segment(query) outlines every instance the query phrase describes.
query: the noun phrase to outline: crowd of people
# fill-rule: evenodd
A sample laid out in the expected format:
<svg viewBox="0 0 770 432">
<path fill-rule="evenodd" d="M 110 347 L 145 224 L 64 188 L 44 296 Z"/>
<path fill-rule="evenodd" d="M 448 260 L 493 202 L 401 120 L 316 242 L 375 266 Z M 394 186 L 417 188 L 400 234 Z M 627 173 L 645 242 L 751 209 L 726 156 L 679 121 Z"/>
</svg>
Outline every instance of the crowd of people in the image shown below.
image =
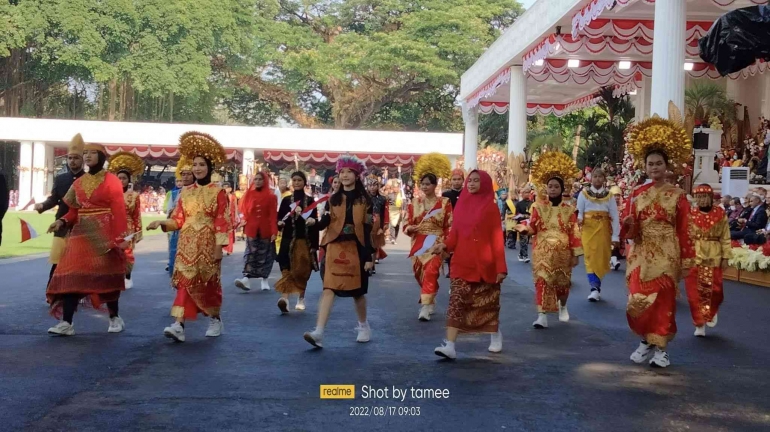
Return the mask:
<svg viewBox="0 0 770 432">
<path fill-rule="evenodd" d="M 649 181 L 633 190 L 627 199 L 608 185 L 604 169 L 594 169 L 590 185 L 574 191 L 571 186 L 579 172 L 572 158 L 560 152 L 545 152 L 532 167 L 531 183 L 514 196 L 496 193 L 491 175 L 483 170 L 441 172 L 427 168 L 414 170 L 415 196 L 407 197 L 404 185 L 370 175 L 363 161 L 351 156 L 339 157 L 329 195 L 315 196 L 307 191 L 307 175 L 300 170 L 275 181 L 265 172 L 258 172 L 251 183 L 235 192 L 212 181 L 212 175 L 225 159 L 224 150 L 214 137 L 192 131 L 181 136 L 176 188 L 169 192 L 163 211 L 168 219 L 148 223 L 147 230 L 161 229 L 169 234 L 169 275 L 176 294 L 170 311 L 173 321 L 162 333 L 177 342 L 185 342 L 185 323 L 202 315 L 209 318 L 207 338 L 223 334 L 221 264 L 223 255 L 231 251 L 236 231 L 242 228 L 245 244 L 243 273 L 233 284 L 244 291 L 272 289 L 268 280 L 276 260 L 281 272 L 274 286 L 281 315 L 305 311 L 307 285 L 314 272 L 319 272 L 323 284 L 315 328 L 302 335 L 310 345 L 321 349 L 335 298 L 353 298 L 358 325 L 356 341 L 363 344 L 373 338 L 366 311 L 370 277 L 376 276 L 376 263 L 387 256 L 384 249 L 402 233 L 410 238 L 411 267 L 419 290 L 417 320 L 428 323 L 435 316 L 442 275 L 449 278 L 449 303 L 446 313 L 446 340 L 433 351 L 441 358 L 455 359 L 458 335 L 470 333 L 490 334 L 490 353 L 503 350 L 503 337 L 499 330 L 501 285 L 509 275 L 504 248 L 512 233 L 521 261 L 531 263 L 535 295 L 535 329 L 549 328 L 548 314 L 556 314 L 562 324 L 570 321 L 567 305 L 572 287 L 572 271 L 583 255 L 593 303 L 601 301 L 602 279 L 625 254 L 629 295 L 626 312 L 628 325 L 642 340 L 630 360 L 662 368 L 669 365 L 668 345 L 676 334 L 675 314 L 678 278 L 683 274 L 697 336 L 705 336 L 705 327 L 715 325 L 722 296 L 722 269 L 730 255 L 730 235 L 768 222 L 764 208 L 753 195 L 751 213 L 730 206 L 726 196 L 721 207 L 712 190 L 703 184 L 694 191 L 695 203 L 692 207 L 683 190 L 670 183 L 668 171 L 678 165 L 682 147 L 691 146 L 680 125 L 668 120 L 650 119 L 636 128 L 655 128 L 659 134 L 641 134 L 628 145 Z M 110 316 L 109 332 L 121 332 L 126 324 L 119 314 L 119 294 L 130 286 L 134 250 L 142 235 L 138 194 L 129 188 L 142 161 L 128 153 L 107 158 L 104 148 L 75 138 L 70 146 L 68 172 L 58 178 L 49 203 L 37 211 L 60 205 L 55 222 L 49 227 L 58 239 L 46 295 L 53 315 L 61 320 L 48 332 L 58 335 L 74 335 L 73 317 L 78 305 L 106 308 Z M 645 137 L 667 135 L 663 143 Z M 732 230 L 730 220 L 744 223 Z M 444 193 L 438 188 L 443 177 Z"/>
</svg>

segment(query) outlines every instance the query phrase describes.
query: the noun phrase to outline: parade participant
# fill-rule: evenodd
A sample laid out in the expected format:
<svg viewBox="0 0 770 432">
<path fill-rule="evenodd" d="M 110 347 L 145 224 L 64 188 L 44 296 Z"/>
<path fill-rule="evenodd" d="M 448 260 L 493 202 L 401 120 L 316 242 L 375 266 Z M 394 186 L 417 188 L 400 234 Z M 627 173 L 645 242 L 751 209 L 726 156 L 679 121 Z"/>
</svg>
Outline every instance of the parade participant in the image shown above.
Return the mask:
<svg viewBox="0 0 770 432">
<path fill-rule="evenodd" d="M 323 280 L 325 272 L 325 247 L 320 246 L 318 255 L 320 271 L 319 271 L 321 279 Z M 339 190 L 341 186 L 338 175 L 336 175 L 329 179 L 331 187 L 329 193 L 331 196 Z M 328 200 L 318 205 L 318 212 L 319 216 L 325 215 L 329 210 L 328 204 Z M 323 230 L 319 230 L 319 237 L 322 238 L 325 233 Z"/>
<path fill-rule="evenodd" d="M 624 213 L 623 222 L 624 237 L 633 241 L 627 259 L 626 279 L 629 291 L 627 310 L 627 320 L 632 331 L 643 338 L 639 346 L 631 355 L 631 360 L 641 364 L 655 351 L 649 365 L 665 368 L 671 363 L 666 348 L 676 333 L 675 312 L 678 280 L 692 265 L 694 250 L 688 231 L 689 206 L 685 191 L 666 182 L 667 167 L 681 166 L 691 155 L 691 141 L 681 124 L 681 113 L 670 103 L 669 121 L 656 116 L 639 123 L 629 135 L 627 141 L 628 151 L 637 163 L 643 164 L 650 183 L 636 188 L 632 193 Z"/>
<path fill-rule="evenodd" d="M 177 293 L 170 314 L 176 321 L 164 329 L 164 335 L 178 342 L 185 342 L 185 322 L 197 319 L 198 312 L 210 318 L 206 337 L 219 337 L 224 329 L 220 314 L 222 302 L 221 267 L 223 247 L 227 245 L 231 223 L 226 192 L 211 181 L 215 166 L 226 162 L 226 156 L 222 145 L 210 135 L 197 132 L 187 132 L 180 137 L 179 152 L 188 160 L 192 161 L 192 171 L 196 181 L 183 189 L 171 217 L 167 220 L 151 222 L 146 229 L 151 230 L 161 227 L 164 232 L 179 231 L 178 247 L 171 282 Z"/>
<path fill-rule="evenodd" d="M 592 171 L 591 185 L 580 192 L 577 199 L 578 221 L 582 228 L 581 240 L 585 255 L 584 260 L 588 279 L 591 289 L 588 300 L 592 302 L 600 301 L 601 285 L 602 279 L 609 271 L 610 258 L 613 245 L 618 245 L 620 232 L 618 211 L 615 199 L 604 186 L 606 179 L 603 168 L 597 168 Z"/>
<path fill-rule="evenodd" d="M 498 218 L 499 212 L 494 202 L 494 191 L 491 177 L 485 171 L 473 170 L 468 176 L 462 198 L 453 211 L 452 226 L 445 244 L 436 245 L 434 253 L 440 254 L 445 251 L 454 253 L 450 272 L 452 276 L 447 319 L 446 339 L 443 346 L 437 347 L 434 351 L 436 355 L 451 359 L 456 358 L 455 342 L 459 333 L 491 333 L 490 352 L 500 352 L 502 348 L 502 335 L 499 329 L 499 317 L 501 284 L 508 274 L 501 225 L 489 221 Z"/>
<path fill-rule="evenodd" d="M 165 210 L 168 219 L 170 218 L 178 202 L 182 189 L 195 183 L 195 178 L 192 172 L 192 162 L 182 156 L 177 164 L 175 175 L 177 188 L 171 191 L 171 196 L 168 204 Z M 169 261 L 166 270 L 171 277 L 174 267 L 179 235 L 179 231 L 174 231 L 168 234 L 169 248 Z"/>
<path fill-rule="evenodd" d="M 278 178 L 278 185 L 276 189 L 276 194 L 278 205 L 278 209 L 280 209 L 281 204 L 285 198 L 292 196 L 292 190 L 288 186 L 288 181 L 284 178 Z M 279 252 L 282 241 L 282 230 L 279 229 L 278 234 L 276 241 L 276 254 L 280 253 Z"/>
<path fill-rule="evenodd" d="M 446 156 L 436 153 L 432 153 L 422 156 L 415 167 L 415 177 L 419 182 L 423 196 L 414 198 L 408 206 L 407 213 L 407 218 L 404 225 L 404 234 L 411 236 L 411 248 L 409 256 L 412 261 L 413 271 L 421 289 L 420 301 L 421 307 L 418 317 L 419 321 L 429 321 L 435 310 L 435 300 L 439 287 L 438 282 L 444 260 L 429 251 L 431 247 L 438 243 L 442 243 L 448 234 L 452 221 L 452 206 L 448 198 L 438 197 L 435 192 L 439 177 L 445 177 L 449 175 L 451 166 Z"/>
<path fill-rule="evenodd" d="M 532 172 L 533 181 L 545 189 L 545 194 L 532 205 L 530 221 L 527 227 L 528 234 L 533 235 L 533 252 L 532 267 L 538 316 L 533 326 L 538 329 L 548 328 L 547 313 L 558 313 L 560 322 L 569 322 L 567 302 L 571 285 L 572 270 L 578 263 L 578 257 L 583 254 L 575 208 L 563 201 L 565 182 L 570 182 L 578 170 L 571 158 L 565 154 L 557 151 L 549 151 L 540 156 L 533 167 Z"/>
<path fill-rule="evenodd" d="M 374 252 L 373 260 L 374 264 L 370 273 L 372 275 L 376 274 L 376 264 L 378 264 L 380 259 L 388 257 L 383 248 L 386 243 L 384 230 L 389 226 L 389 216 L 388 199 L 380 194 L 380 178 L 375 175 L 371 175 L 367 178 L 366 187 L 367 191 L 370 195 L 373 215 L 372 230 L 372 237 L 371 241 Z"/>
<path fill-rule="evenodd" d="M 76 179 L 62 200 L 69 206 L 69 211 L 50 226 L 48 232 L 58 232 L 66 226 L 71 227 L 62 255 L 47 289 L 47 298 L 51 308 L 51 315 L 62 319 L 57 325 L 49 329 L 48 333 L 66 336 L 74 335 L 73 317 L 82 298 L 84 305 L 99 309 L 101 305 L 106 303 L 110 319 L 108 332 L 115 333 L 123 331 L 125 324 L 119 313 L 119 297 L 125 286 L 126 259 L 123 250 L 129 245 L 125 238 L 128 234 L 123 188 L 120 181 L 115 175 L 104 170 L 107 154 L 103 146 L 96 144 L 84 144 L 83 159 L 88 168 L 88 173 Z M 83 145 L 82 138 L 78 135 L 72 141 L 77 146 Z"/>
<path fill-rule="evenodd" d="M 610 260 L 610 269 L 617 271 L 620 267 L 620 261 L 623 256 L 623 252 L 626 240 L 619 236 L 619 240 L 618 244 L 614 244 L 612 248 L 612 254 Z M 610 193 L 614 199 L 619 215 L 623 213 L 622 190 L 617 186 L 612 186 L 610 189 Z"/>
<path fill-rule="evenodd" d="M 389 232 L 391 244 L 396 244 L 399 233 L 404 211 L 403 207 L 404 201 L 403 193 L 398 186 L 398 180 L 394 180 L 394 183 L 390 186 L 390 191 L 387 195 L 388 200 L 389 216 L 390 225 Z"/>
<path fill-rule="evenodd" d="M 77 134 L 70 142 L 68 147 L 67 162 L 67 172 L 55 177 L 53 187 L 51 193 L 43 203 L 36 204 L 34 208 L 39 214 L 58 206 L 55 218 L 58 220 L 68 213 L 69 207 L 63 199 L 76 179 L 79 178 L 85 174 L 83 162 L 84 144 L 81 134 Z M 49 274 L 48 282 L 49 284 L 56 268 L 60 260 L 66 244 L 66 236 L 69 231 L 70 227 L 65 225 L 59 230 L 54 232 L 54 238 L 52 243 L 49 261 L 52 265 Z"/>
<path fill-rule="evenodd" d="M 275 248 L 273 244 L 277 236 L 277 210 L 276 197 L 270 189 L 268 175 L 264 172 L 259 172 L 254 176 L 253 187 L 246 192 L 241 201 L 241 219 L 240 226 L 244 228 L 244 233 L 246 237 L 246 249 L 244 255 L 244 263 L 243 277 L 235 281 L 235 286 L 246 291 L 251 289 L 250 279 L 261 279 L 261 291 L 270 291 L 268 280 L 275 258 Z"/>
<path fill-rule="evenodd" d="M 693 322 L 696 328 L 694 335 L 700 337 L 706 337 L 705 326 L 714 327 L 717 323 L 717 314 L 723 299 L 723 271 L 732 255 L 730 236 L 728 224 L 724 209 L 714 205 L 714 194 L 712 188 L 706 184 L 702 184 L 692 191 L 697 205 L 690 209 L 690 230 L 695 249 L 695 264 L 684 279 Z"/>
<path fill-rule="evenodd" d="M 227 194 L 228 200 L 228 207 L 233 228 L 228 233 L 228 244 L 225 248 L 226 255 L 229 256 L 233 253 L 234 249 L 236 229 L 239 225 L 237 200 L 233 191 L 232 185 L 228 182 L 224 182 L 223 187 Z"/>
<path fill-rule="evenodd" d="M 318 230 L 313 225 L 317 217 L 317 209 L 312 210 L 307 220 L 303 215 L 304 209 L 314 203 L 314 199 L 305 193 L 305 187 L 307 183 L 306 176 L 303 172 L 297 171 L 290 176 L 294 193 L 282 200 L 278 213 L 278 227 L 282 233 L 282 240 L 277 258 L 281 271 L 281 278 L 275 283 L 275 288 L 281 295 L 277 305 L 283 315 L 289 312 L 289 295 L 299 295 L 294 310 L 301 311 L 305 310 L 304 300 L 307 283 L 313 270 L 317 268 Z"/>
<path fill-rule="evenodd" d="M 532 197 L 532 190 L 528 187 L 522 189 L 520 200 L 515 205 L 515 209 L 516 213 L 514 217 L 518 224 L 522 224 L 524 221 L 528 221 L 531 215 L 530 213 L 533 202 Z M 519 249 L 518 260 L 521 262 L 529 263 L 530 261 L 528 250 L 529 242 L 529 235 L 525 229 L 521 229 L 518 235 L 519 239 Z M 521 228 L 522 225 L 516 225 Z"/>
<path fill-rule="evenodd" d="M 118 152 L 110 157 L 108 164 L 108 171 L 116 175 L 121 182 L 123 190 L 127 215 L 127 227 L 129 235 L 132 235 L 129 245 L 125 250 L 126 259 L 125 288 L 129 289 L 133 288 L 133 282 L 131 278 L 132 271 L 135 263 L 134 249 L 138 243 L 142 240 L 142 227 L 140 195 L 133 188 L 133 180 L 144 171 L 145 164 L 143 160 L 133 153 L 127 152 Z"/>
<path fill-rule="evenodd" d="M 463 189 L 463 185 L 465 181 L 465 172 L 461 169 L 458 168 L 451 171 L 450 185 L 451 189 L 443 192 L 442 196 L 449 199 L 451 203 L 453 209 L 455 208 L 459 197 Z"/>
<path fill-rule="evenodd" d="M 317 224 L 318 228 L 326 231 L 321 245 L 326 248 L 325 261 L 326 272 L 323 279 L 323 290 L 318 313 L 316 327 L 313 331 L 304 334 L 304 340 L 316 347 L 321 348 L 325 328 L 336 296 L 353 298 L 358 319 L 357 334 L 357 342 L 364 343 L 370 341 L 371 331 L 367 318 L 367 304 L 365 295 L 368 291 L 368 271 L 373 268 L 372 224 L 373 213 L 371 200 L 360 178 L 361 173 L 365 172 L 365 164 L 359 159 L 353 156 L 341 156 L 337 162 L 337 173 L 342 187 L 333 193 L 329 201 L 329 210 Z M 313 222 L 311 217 L 307 223 Z"/>
</svg>

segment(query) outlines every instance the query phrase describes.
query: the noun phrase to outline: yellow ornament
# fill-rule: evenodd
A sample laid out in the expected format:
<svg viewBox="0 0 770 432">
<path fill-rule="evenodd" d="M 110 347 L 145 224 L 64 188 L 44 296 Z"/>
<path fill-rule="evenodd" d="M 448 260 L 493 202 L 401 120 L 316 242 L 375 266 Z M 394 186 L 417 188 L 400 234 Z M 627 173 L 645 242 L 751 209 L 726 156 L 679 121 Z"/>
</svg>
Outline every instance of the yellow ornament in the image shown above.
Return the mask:
<svg viewBox="0 0 770 432">
<path fill-rule="evenodd" d="M 226 160 L 226 153 L 223 147 L 215 138 L 210 135 L 203 133 L 193 131 L 184 133 L 180 138 L 179 153 L 191 161 L 196 157 L 201 156 L 211 161 L 215 166 L 224 164 Z"/>
<path fill-rule="evenodd" d="M 133 153 L 123 151 L 110 156 L 108 164 L 108 171 L 116 175 L 122 171 L 128 171 L 132 179 L 144 172 L 145 165 L 143 160 Z"/>
<path fill-rule="evenodd" d="M 689 160 L 692 154 L 692 143 L 683 125 L 681 112 L 673 103 L 669 101 L 669 119 L 660 118 L 657 114 L 651 118 L 645 120 L 629 129 L 627 135 L 627 149 L 629 154 L 633 156 L 636 166 L 641 168 L 648 154 L 653 151 L 661 151 L 667 155 L 670 168 L 676 170 Z"/>
<path fill-rule="evenodd" d="M 192 172 L 192 161 L 188 159 L 184 156 L 181 156 L 177 164 L 175 172 L 175 176 L 177 179 L 181 179 L 182 173 L 187 172 Z"/>
<path fill-rule="evenodd" d="M 421 178 L 428 173 L 433 174 L 438 178 L 447 179 L 451 176 L 451 164 L 448 158 L 442 154 L 433 152 L 435 153 L 429 153 L 420 157 L 415 165 L 413 179 L 414 177 L 415 182 L 420 182 Z"/>
<path fill-rule="evenodd" d="M 558 151 L 548 151 L 538 157 L 532 168 L 532 181 L 541 188 L 545 186 L 550 179 L 559 178 L 566 185 L 570 183 L 581 174 L 572 158 L 566 154 Z"/>
</svg>

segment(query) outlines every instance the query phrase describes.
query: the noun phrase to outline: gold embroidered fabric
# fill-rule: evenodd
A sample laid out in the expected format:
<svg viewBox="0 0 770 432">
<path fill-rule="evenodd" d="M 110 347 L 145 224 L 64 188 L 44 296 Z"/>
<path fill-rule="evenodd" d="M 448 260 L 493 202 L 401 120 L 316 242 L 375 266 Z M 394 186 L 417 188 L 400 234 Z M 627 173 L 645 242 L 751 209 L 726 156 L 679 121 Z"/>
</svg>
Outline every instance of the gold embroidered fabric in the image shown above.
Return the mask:
<svg viewBox="0 0 770 432">
<path fill-rule="evenodd" d="M 81 185 L 86 196 L 89 199 L 98 186 L 101 185 L 105 178 L 106 172 L 105 170 L 100 170 L 97 174 L 93 175 L 87 173 L 83 175 L 80 179 Z"/>
<path fill-rule="evenodd" d="M 549 203 L 534 203 L 533 208 L 537 215 L 532 222 L 535 234 L 532 261 L 533 274 L 536 279 L 543 279 L 547 285 L 570 286 L 572 269 L 572 257 L 582 253 L 582 248 L 576 242 L 578 232 L 574 207 L 567 205 L 553 206 Z"/>
<path fill-rule="evenodd" d="M 730 259 L 732 255 L 729 226 L 726 218 L 722 218 L 707 229 L 704 229 L 695 224 L 689 224 L 690 233 L 695 245 L 695 265 L 711 267 L 720 267 L 722 259 Z"/>
</svg>

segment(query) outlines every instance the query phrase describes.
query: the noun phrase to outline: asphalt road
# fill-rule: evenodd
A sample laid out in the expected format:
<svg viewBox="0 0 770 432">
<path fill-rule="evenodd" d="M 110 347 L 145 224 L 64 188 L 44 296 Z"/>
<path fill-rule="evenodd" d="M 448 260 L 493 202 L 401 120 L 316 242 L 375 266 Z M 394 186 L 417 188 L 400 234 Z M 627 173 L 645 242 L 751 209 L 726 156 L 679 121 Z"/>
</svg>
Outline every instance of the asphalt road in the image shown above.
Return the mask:
<svg viewBox="0 0 770 432">
<path fill-rule="evenodd" d="M 323 350 L 312 350 L 301 335 L 313 327 L 321 285 L 317 273 L 311 277 L 307 311 L 280 317 L 275 291 L 241 293 L 231 283 L 241 273 L 243 243 L 224 262 L 225 299 L 223 307 L 224 335 L 218 339 L 204 338 L 207 322 L 203 319 L 187 324 L 187 343 L 175 344 L 162 336 L 173 297 L 164 268 L 166 257 L 164 237 L 156 237 L 139 244 L 134 289 L 121 296 L 121 314 L 128 328 L 121 334 L 107 334 L 107 316 L 88 310 L 75 315 L 76 337 L 52 338 L 45 331 L 56 322 L 47 313 L 43 293 L 48 271 L 46 259 L 0 261 L 0 430 L 17 431 L 185 430 L 313 431 L 350 430 L 385 431 L 416 430 L 521 431 L 697 431 L 770 430 L 770 338 L 767 329 L 770 289 L 728 282 L 718 327 L 705 339 L 696 339 L 684 297 L 678 302 L 679 335 L 670 346 L 672 366 L 662 371 L 631 363 L 628 357 L 639 341 L 628 329 L 624 313 L 626 292 L 622 272 L 611 273 L 605 280 L 604 303 L 587 303 L 588 286 L 582 264 L 575 270 L 570 308 L 572 320 L 564 325 L 552 315 L 549 330 L 531 329 L 535 314 L 530 266 L 516 261 L 513 250 L 508 254 L 510 278 L 503 287 L 501 321 L 505 349 L 499 355 L 487 352 L 488 336 L 465 336 L 458 341 L 459 359 L 453 362 L 439 360 L 432 351 L 443 339 L 448 280 L 442 278 L 438 312 L 430 323 L 418 322 L 418 288 L 412 276 L 404 244 L 388 248 L 389 255 L 370 284 L 369 319 L 373 332 L 371 343 L 357 345 L 352 299 L 338 299 L 326 332 Z M 323 400 L 318 397 L 320 384 L 355 384 L 355 400 Z M 448 398 L 415 399 L 410 392 L 403 401 L 392 399 L 394 388 L 448 390 Z M 389 389 L 388 399 L 363 399 L 363 386 Z"/>
</svg>

